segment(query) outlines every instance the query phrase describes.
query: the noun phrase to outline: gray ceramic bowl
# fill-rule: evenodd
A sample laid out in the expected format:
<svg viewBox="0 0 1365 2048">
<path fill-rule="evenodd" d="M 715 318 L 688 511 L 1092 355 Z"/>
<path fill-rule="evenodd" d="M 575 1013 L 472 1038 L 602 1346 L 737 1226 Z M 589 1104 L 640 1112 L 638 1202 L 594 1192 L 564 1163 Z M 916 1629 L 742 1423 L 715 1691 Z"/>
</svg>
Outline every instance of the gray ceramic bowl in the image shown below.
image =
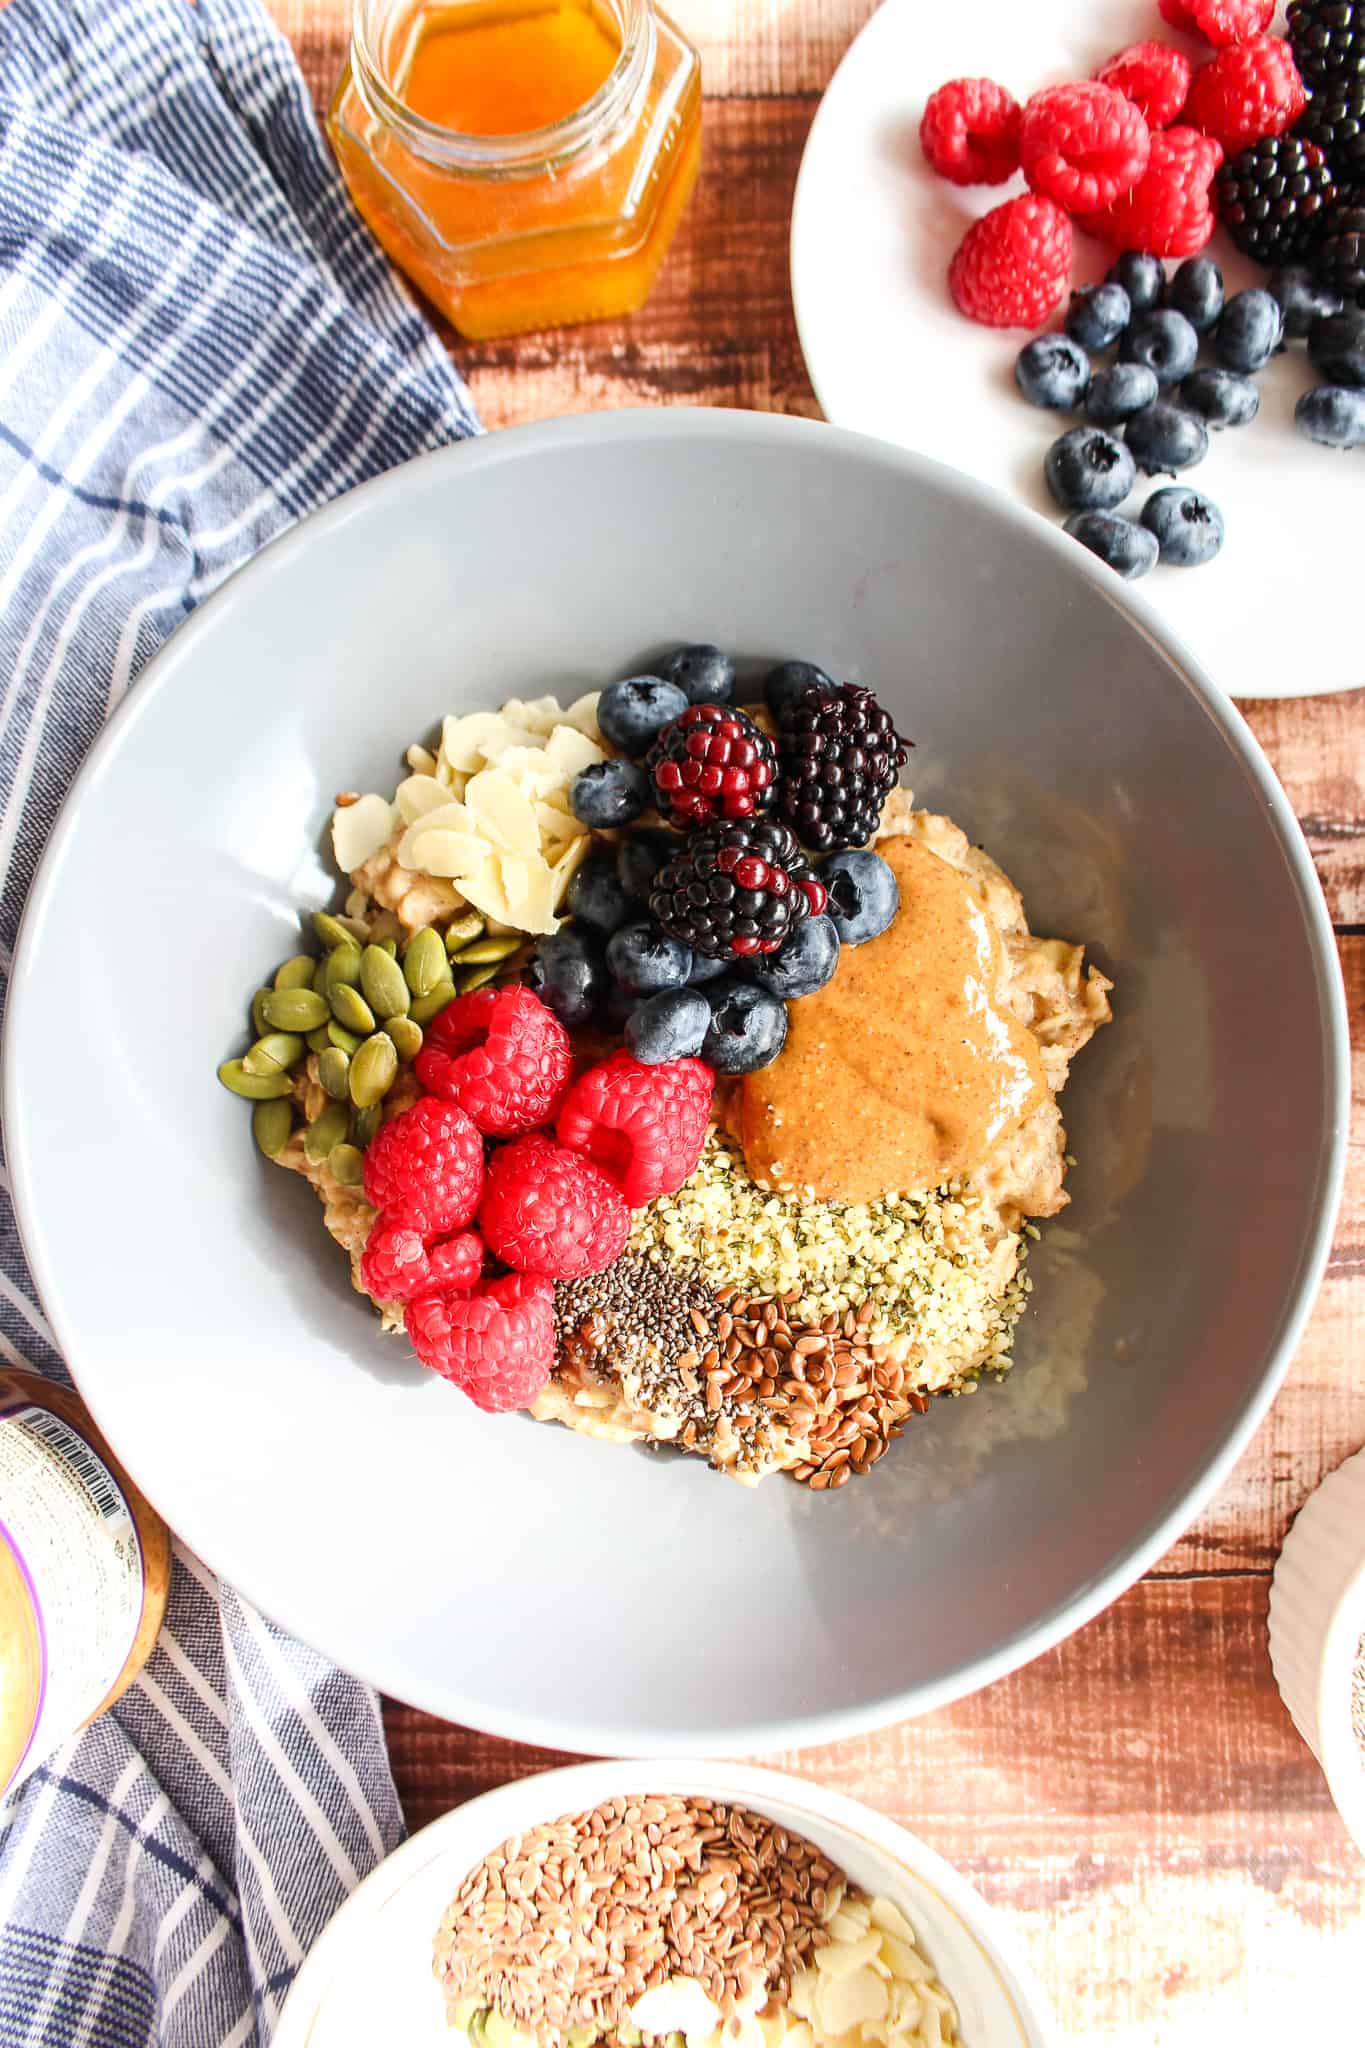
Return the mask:
<svg viewBox="0 0 1365 2048">
<path fill-rule="evenodd" d="M 1265 1408 L 1301 1328 L 1328 1245 L 1342 1156 L 1346 1096 L 1343 1011 L 1332 938 L 1307 855 L 1282 795 L 1242 724 L 1139 606 L 1079 548 L 962 478 L 870 441 L 786 418 L 649 412 L 557 423 L 450 450 L 359 491 L 272 548 L 184 627 L 94 752 L 36 884 L 11 997 L 4 1082 L 8 1154 L 35 1276 L 82 1391 L 132 1472 L 192 1547 L 271 1615 L 394 1694 L 455 1720 L 580 1751 L 749 1751 L 843 1734 L 946 1702 L 1034 1656 L 1099 1610 L 1167 1546 L 1228 1469 Z M 777 1481 L 753 1495 L 690 1463 L 591 1444 L 520 1419 L 488 1420 L 375 1332 L 302 1185 L 264 1166 L 213 1067 L 241 1038 L 245 992 L 296 943 L 298 910 L 331 895 L 321 841 L 333 791 L 394 783 L 401 749 L 446 711 L 549 690 L 575 695 L 681 639 L 703 636 L 761 663 L 796 654 L 877 686 L 913 735 L 916 790 L 987 844 L 1023 886 L 1037 927 L 1088 941 L 1116 981 L 1117 1023 L 1084 1055 L 1066 1100 L 1075 1200 L 1034 1260 L 1035 1294 L 1009 1383 L 933 1409 L 867 1482 L 821 1497 Z"/>
</svg>

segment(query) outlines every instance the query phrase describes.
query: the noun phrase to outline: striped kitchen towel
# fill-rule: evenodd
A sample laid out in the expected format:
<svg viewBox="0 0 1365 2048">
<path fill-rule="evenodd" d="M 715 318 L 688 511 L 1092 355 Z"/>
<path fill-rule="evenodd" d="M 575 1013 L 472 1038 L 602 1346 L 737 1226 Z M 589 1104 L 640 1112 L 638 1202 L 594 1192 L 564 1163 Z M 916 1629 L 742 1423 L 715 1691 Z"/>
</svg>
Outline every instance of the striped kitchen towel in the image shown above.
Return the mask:
<svg viewBox="0 0 1365 2048">
<path fill-rule="evenodd" d="M 0 997 L 28 887 L 64 792 L 96 733 L 168 633 L 246 558 L 308 510 L 411 455 L 478 431 L 467 394 L 422 316 L 347 204 L 287 46 L 252 0 L 12 0 L 0 22 Z M 181 1551 L 165 1631 L 144 1677 L 116 1709 L 55 1757 L 0 1812 L 0 2043 L 5 2048 L 235 2048 L 267 2042 L 296 1968 L 329 1915 L 402 1833 L 375 1695 L 284 1635 Z M 26 1269 L 0 1171 L 0 1356 L 60 1377 L 64 1371 Z"/>
</svg>

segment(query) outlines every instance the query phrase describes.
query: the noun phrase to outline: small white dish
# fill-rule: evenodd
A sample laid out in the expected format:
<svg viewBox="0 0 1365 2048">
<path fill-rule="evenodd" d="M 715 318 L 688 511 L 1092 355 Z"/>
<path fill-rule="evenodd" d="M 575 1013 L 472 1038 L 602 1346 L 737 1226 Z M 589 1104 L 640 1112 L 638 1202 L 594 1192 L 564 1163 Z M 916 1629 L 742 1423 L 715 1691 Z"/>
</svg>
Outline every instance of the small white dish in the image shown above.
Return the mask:
<svg viewBox="0 0 1365 2048">
<path fill-rule="evenodd" d="M 1025 189 L 1019 177 L 1004 186 L 959 189 L 936 177 L 922 157 L 917 131 L 926 98 L 941 83 L 964 74 L 994 77 L 1022 102 L 1043 85 L 1087 76 L 1126 44 L 1156 38 L 1179 44 L 1198 63 L 1212 52 L 1166 27 L 1151 0 L 1037 0 L 1030 6 L 925 7 L 920 0 L 886 0 L 846 53 L 812 125 L 796 190 L 791 231 L 791 279 L 797 326 L 811 382 L 829 421 L 887 438 L 968 471 L 1060 524 L 1041 477 L 1046 448 L 1074 420 L 1028 406 L 1013 387 L 1013 364 L 1025 332 L 987 329 L 959 316 L 946 291 L 947 265 L 970 220 Z M 1365 662 L 1345 604 L 1305 602 L 1308 593 L 1354 589 L 1365 463 L 1308 443 L 1292 424 L 1295 401 L 1316 379 L 1297 344 L 1260 375 L 1261 413 L 1251 426 L 1214 435 L 1205 463 L 1180 478 L 1213 497 L 1224 513 L 1228 536 L 1218 560 L 1195 572 L 1157 568 L 1140 587 L 1226 690 L 1235 697 L 1292 697 L 1357 687 L 1365 681 Z M 1265 280 L 1219 230 L 1209 248 L 1225 272 L 1229 293 Z M 1114 256 L 1108 246 L 1076 232 L 1076 285 L 1098 279 Z M 1172 478 L 1139 479 L 1129 510 Z"/>
<path fill-rule="evenodd" d="M 914 1836 L 856 1802 L 782 1774 L 737 1765 L 601 1762 L 557 1770 L 500 1787 L 447 1813 L 395 1852 L 359 1887 L 321 1936 L 298 1975 L 274 2036 L 274 2048 L 367 2048 L 401 2041 L 403 2048 L 447 2048 L 451 2036 L 431 1967 L 433 1936 L 446 1907 L 470 1867 L 512 1834 L 626 1793 L 689 1793 L 748 1806 L 811 1840 L 867 1891 L 891 1897 L 911 1919 L 922 1950 L 958 2006 L 962 2048 L 1054 2048 L 1059 2038 L 1044 1995 L 1010 1935 L 987 1904 L 953 1868 Z"/>
<path fill-rule="evenodd" d="M 1271 1659 L 1281 1694 L 1297 1728 L 1319 1761 L 1341 1818 L 1359 1849 L 1365 1855 L 1365 1757 L 1352 1726 L 1352 1677 L 1365 1627 L 1365 1453 L 1363 1449 L 1329 1475 L 1304 1505 L 1287 1536 L 1272 1579 L 1269 1625 Z"/>
</svg>

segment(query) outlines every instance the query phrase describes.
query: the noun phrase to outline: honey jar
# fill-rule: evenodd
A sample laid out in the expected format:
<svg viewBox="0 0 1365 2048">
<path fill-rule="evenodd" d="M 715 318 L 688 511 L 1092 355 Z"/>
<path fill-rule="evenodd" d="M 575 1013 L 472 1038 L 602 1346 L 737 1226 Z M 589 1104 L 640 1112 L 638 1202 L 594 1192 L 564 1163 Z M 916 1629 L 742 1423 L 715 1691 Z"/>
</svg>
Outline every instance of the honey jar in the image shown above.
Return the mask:
<svg viewBox="0 0 1365 2048">
<path fill-rule="evenodd" d="M 0 1797 L 16 1789 L 59 1745 L 118 1699 L 142 1669 L 161 1629 L 170 1581 L 170 1543 L 166 1527 L 122 1472 L 76 1397 L 36 1375 L 0 1368 Z"/>
<path fill-rule="evenodd" d="M 701 98 L 699 57 L 672 22 L 647 0 L 356 0 L 350 54 L 328 115 L 328 132 L 354 203 L 387 251 L 464 337 L 480 339 L 630 313 L 648 296 L 695 179 L 700 155 Z"/>
</svg>

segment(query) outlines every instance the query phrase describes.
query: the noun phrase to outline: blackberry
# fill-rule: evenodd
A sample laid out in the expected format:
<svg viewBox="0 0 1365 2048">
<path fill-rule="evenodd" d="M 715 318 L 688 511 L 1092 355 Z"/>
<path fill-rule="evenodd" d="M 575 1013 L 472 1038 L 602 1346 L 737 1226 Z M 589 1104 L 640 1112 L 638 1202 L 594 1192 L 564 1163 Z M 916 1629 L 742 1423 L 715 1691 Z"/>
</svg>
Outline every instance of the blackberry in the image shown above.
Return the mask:
<svg viewBox="0 0 1365 2048">
<path fill-rule="evenodd" d="M 1314 256 L 1315 273 L 1320 283 L 1338 294 L 1347 305 L 1365 306 L 1365 191 L 1343 195 L 1328 217 Z"/>
<path fill-rule="evenodd" d="M 1323 218 L 1337 197 L 1337 186 L 1323 150 L 1301 132 L 1265 138 L 1224 163 L 1215 176 L 1216 211 L 1238 249 L 1267 267 L 1288 263 L 1308 252 L 1322 231 Z"/>
<path fill-rule="evenodd" d="M 661 816 L 686 829 L 716 820 L 748 817 L 771 807 L 776 773 L 776 755 L 771 741 L 746 714 L 725 704 L 695 703 L 662 730 L 645 759 Z"/>
<path fill-rule="evenodd" d="M 1336 79 L 1365 76 L 1365 7 L 1360 0 L 1294 0 L 1288 9 L 1287 33 L 1299 71 L 1311 92 Z"/>
<path fill-rule="evenodd" d="M 883 806 L 908 756 L 909 743 L 898 734 L 889 715 L 866 687 L 845 684 L 808 690 L 785 706 L 779 721 L 778 755 L 779 765 L 778 814 L 805 845 L 824 853 L 867 844 L 879 824 Z"/>
<path fill-rule="evenodd" d="M 696 952 L 715 959 L 777 953 L 797 923 L 826 909 L 827 890 L 816 878 L 792 831 L 778 821 L 746 819 L 705 826 L 688 837 L 681 852 L 659 871 L 650 900 L 651 914 L 664 931 Z"/>
<path fill-rule="evenodd" d="M 1296 134 L 1320 148 L 1326 157 L 1339 186 L 1365 182 L 1365 74 L 1348 81 L 1340 81 L 1315 92 L 1296 128 Z"/>
</svg>

